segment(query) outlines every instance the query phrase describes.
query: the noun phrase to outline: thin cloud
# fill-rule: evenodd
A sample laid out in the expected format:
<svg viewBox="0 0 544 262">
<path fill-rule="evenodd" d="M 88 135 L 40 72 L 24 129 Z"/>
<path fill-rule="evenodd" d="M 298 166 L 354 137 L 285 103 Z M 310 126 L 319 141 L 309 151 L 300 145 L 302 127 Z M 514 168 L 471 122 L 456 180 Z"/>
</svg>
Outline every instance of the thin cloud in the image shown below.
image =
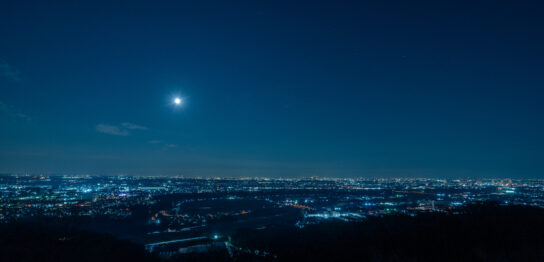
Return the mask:
<svg viewBox="0 0 544 262">
<path fill-rule="evenodd" d="M 151 140 L 147 142 L 150 144 L 152 144 L 161 146 L 166 149 L 167 148 L 175 148 L 179 146 L 176 144 L 168 143 L 164 141 L 160 140 Z"/>
<path fill-rule="evenodd" d="M 121 129 L 117 126 L 104 124 L 99 124 L 96 126 L 96 130 L 101 133 L 112 135 L 121 136 L 127 136 L 131 134 L 126 130 L 122 129 Z"/>
<path fill-rule="evenodd" d="M 31 117 L 23 113 L 19 110 L 11 106 L 0 101 L 0 113 L 13 117 L 20 118 L 26 120 L 31 120 Z"/>
<path fill-rule="evenodd" d="M 0 60 L 0 75 L 14 82 L 20 82 L 22 78 L 21 77 L 21 72 L 15 67 L 9 64 L 5 61 L 1 59 Z"/>
<path fill-rule="evenodd" d="M 101 123 L 96 126 L 96 130 L 101 133 L 119 136 L 126 136 L 131 135 L 130 131 L 133 130 L 138 130 L 142 131 L 144 130 L 148 130 L 148 128 L 144 126 L 128 122 L 124 122 L 119 125 L 113 125 L 105 124 Z"/>
<path fill-rule="evenodd" d="M 143 126 L 128 122 L 124 122 L 121 124 L 124 128 L 132 130 L 148 130 L 148 128 L 144 126 Z"/>
</svg>

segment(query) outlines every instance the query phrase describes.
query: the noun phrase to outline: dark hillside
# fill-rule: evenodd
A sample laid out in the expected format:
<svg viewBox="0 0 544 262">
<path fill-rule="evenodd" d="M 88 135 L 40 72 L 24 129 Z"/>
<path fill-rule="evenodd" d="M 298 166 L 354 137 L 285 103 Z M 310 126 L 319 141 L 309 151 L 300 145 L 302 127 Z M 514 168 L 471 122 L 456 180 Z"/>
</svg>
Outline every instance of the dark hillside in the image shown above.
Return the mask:
<svg viewBox="0 0 544 262">
<path fill-rule="evenodd" d="M 239 240 L 239 245 L 267 251 L 277 255 L 279 260 L 288 261 L 487 261 L 544 261 L 544 210 L 530 207 L 503 207 L 490 204 L 467 207 L 462 215 L 440 214 L 426 214 L 414 217 L 402 216 L 391 216 L 380 218 L 372 218 L 362 223 L 330 223 L 312 226 L 299 230 L 292 228 L 273 228 L 266 230 L 254 231 L 250 230 L 240 231 L 235 239 Z"/>
<path fill-rule="evenodd" d="M 125 241 L 118 240 L 112 236 L 58 226 L 54 226 L 38 223 L 17 222 L 13 223 L 0 225 L 0 261 L 86 261 L 157 261 L 147 254 L 146 254 L 143 248 L 135 244 Z"/>
<path fill-rule="evenodd" d="M 245 251 L 236 252 L 232 259 L 222 250 L 213 250 L 207 253 L 179 255 L 173 257 L 171 261 L 370 261 L 374 262 L 393 261 L 544 261 L 544 210 L 539 208 L 486 204 L 469 206 L 457 215 L 432 213 L 419 215 L 415 217 L 401 216 L 372 217 L 362 223 L 349 223 L 331 222 L 298 229 L 293 226 L 271 226 L 261 230 L 251 229 L 239 230 L 232 238 L 234 246 L 243 247 Z M 133 243 L 119 240 L 110 235 L 80 230 L 66 226 L 32 222 L 18 222 L 0 225 L 0 261 L 159 261 L 159 259 L 146 253 L 142 247 Z"/>
</svg>

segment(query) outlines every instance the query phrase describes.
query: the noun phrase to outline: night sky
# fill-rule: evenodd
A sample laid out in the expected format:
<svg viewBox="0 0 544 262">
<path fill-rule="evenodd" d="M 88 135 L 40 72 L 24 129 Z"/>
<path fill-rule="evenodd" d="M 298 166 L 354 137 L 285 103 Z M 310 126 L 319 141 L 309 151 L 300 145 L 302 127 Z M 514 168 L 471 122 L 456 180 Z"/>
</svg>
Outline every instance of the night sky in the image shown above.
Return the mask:
<svg viewBox="0 0 544 262">
<path fill-rule="evenodd" d="M 111 3 L 116 1 L 31 2 L 0 1 L 0 172 L 70 174 L 298 177 L 304 176 L 357 177 L 543 177 L 544 165 L 544 18 L 540 1 L 439 1 L 419 2 L 401 0 L 393 1 L 320 2 L 268 1 L 162 1 Z M 177 95 L 184 101 L 178 107 L 172 103 Z"/>
</svg>

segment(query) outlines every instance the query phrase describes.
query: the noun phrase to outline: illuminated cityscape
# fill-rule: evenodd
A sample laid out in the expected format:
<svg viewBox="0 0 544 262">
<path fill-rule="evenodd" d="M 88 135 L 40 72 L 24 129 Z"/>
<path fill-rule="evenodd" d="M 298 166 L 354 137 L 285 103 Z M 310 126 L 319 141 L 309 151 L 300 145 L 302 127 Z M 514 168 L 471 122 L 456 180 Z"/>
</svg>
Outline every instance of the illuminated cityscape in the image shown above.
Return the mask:
<svg viewBox="0 0 544 262">
<path fill-rule="evenodd" d="M 231 244 L 232 236 L 239 228 L 250 227 L 258 230 L 277 223 L 299 228 L 332 220 L 347 222 L 363 221 L 368 218 L 396 214 L 415 216 L 422 213 L 455 213 L 461 208 L 474 203 L 493 201 L 502 205 L 514 205 L 544 207 L 544 180 L 532 179 L 440 179 L 421 178 L 361 179 L 317 178 L 282 179 L 260 178 L 207 178 L 100 176 L 78 175 L 69 176 L 39 175 L 1 175 L 0 180 L 0 221 L 5 223 L 16 220 L 47 217 L 62 220 L 92 218 L 94 222 L 81 226 L 101 230 L 143 244 L 149 252 L 154 252 L 166 257 L 179 253 L 203 252 L 212 247 L 220 246 L 228 250 L 231 255 L 246 249 Z M 119 224 L 112 230 L 111 223 Z"/>
<path fill-rule="evenodd" d="M 0 0 L 0 262 L 438 262 L 544 262 L 544 1 L 366 1 L 332 0 L 304 1 L 175 0 L 87 1 Z"/>
</svg>

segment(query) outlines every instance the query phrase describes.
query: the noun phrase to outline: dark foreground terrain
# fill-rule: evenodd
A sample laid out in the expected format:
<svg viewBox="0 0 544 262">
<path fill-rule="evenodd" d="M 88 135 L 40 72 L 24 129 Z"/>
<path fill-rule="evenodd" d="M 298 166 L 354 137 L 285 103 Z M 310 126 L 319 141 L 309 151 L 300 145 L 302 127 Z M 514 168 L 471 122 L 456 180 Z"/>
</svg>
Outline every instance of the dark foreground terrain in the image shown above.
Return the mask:
<svg viewBox="0 0 544 262">
<path fill-rule="evenodd" d="M 242 229 L 232 236 L 232 244 L 254 252 L 235 252 L 232 258 L 225 252 L 219 250 L 206 253 L 174 256 L 168 260 L 146 253 L 143 247 L 126 241 L 119 240 L 110 235 L 94 233 L 63 225 L 22 222 L 16 222 L 0 225 L 0 261 L 540 261 L 544 261 L 544 210 L 539 208 L 512 206 L 505 207 L 492 204 L 467 206 L 460 214 L 422 214 L 416 217 L 400 216 L 372 217 L 361 223 L 329 223 L 311 226 L 301 229 L 283 226 L 270 226 L 265 229 Z"/>
</svg>

